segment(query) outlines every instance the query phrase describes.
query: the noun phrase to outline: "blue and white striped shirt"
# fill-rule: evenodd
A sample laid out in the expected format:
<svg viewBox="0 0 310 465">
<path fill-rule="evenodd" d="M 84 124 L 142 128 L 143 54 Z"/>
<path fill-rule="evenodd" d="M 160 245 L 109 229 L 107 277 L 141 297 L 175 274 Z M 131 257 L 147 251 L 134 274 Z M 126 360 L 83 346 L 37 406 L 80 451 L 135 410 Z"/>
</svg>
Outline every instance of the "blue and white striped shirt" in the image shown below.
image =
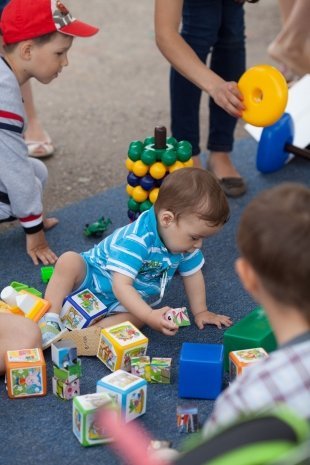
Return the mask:
<svg viewBox="0 0 310 465">
<path fill-rule="evenodd" d="M 186 253 L 174 254 L 170 253 L 158 235 L 156 215 L 153 206 L 151 209 L 141 214 L 137 220 L 130 224 L 118 229 L 90 250 L 81 254 L 84 259 L 88 264 L 88 272 L 91 272 L 96 293 L 101 294 L 101 298 L 107 306 L 116 302 L 112 289 L 112 280 L 113 272 L 117 272 L 132 278 L 134 287 L 145 301 L 150 296 L 160 295 L 163 276 L 167 278 L 168 285 L 177 269 L 182 276 L 188 276 L 200 270 L 205 262 L 201 251 L 197 249 L 192 253 Z"/>
</svg>

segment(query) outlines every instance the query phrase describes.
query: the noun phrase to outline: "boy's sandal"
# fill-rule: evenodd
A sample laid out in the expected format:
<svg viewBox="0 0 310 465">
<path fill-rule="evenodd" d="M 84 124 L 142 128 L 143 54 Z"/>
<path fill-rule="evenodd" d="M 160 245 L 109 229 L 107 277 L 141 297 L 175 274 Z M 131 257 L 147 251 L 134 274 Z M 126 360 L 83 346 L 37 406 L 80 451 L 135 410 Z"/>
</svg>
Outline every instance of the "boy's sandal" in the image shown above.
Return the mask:
<svg viewBox="0 0 310 465">
<path fill-rule="evenodd" d="M 45 141 L 41 141 L 25 140 L 28 150 L 28 155 L 35 158 L 45 158 L 50 156 L 53 155 L 54 151 L 55 151 L 54 147 L 49 137 Z"/>
</svg>

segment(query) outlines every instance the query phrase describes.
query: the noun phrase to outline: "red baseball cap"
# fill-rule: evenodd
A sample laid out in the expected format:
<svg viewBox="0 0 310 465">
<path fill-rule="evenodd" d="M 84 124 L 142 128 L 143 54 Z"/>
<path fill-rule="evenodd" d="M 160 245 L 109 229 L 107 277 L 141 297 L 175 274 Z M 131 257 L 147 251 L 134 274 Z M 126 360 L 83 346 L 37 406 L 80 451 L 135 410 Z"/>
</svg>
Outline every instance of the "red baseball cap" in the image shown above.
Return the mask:
<svg viewBox="0 0 310 465">
<path fill-rule="evenodd" d="M 73 17 L 65 6 L 58 0 L 11 0 L 3 10 L 0 26 L 4 43 L 9 44 L 39 37 L 43 35 L 57 31 L 71 36 L 88 37 L 97 33 L 99 29 L 83 22 L 79 21 Z"/>
</svg>

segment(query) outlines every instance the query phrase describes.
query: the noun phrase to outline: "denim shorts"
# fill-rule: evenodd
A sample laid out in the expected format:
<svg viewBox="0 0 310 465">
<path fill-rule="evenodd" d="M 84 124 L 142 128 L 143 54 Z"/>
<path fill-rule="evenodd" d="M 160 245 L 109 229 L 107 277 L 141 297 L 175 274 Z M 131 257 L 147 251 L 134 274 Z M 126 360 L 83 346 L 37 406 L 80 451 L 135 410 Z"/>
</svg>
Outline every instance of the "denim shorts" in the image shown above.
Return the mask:
<svg viewBox="0 0 310 465">
<path fill-rule="evenodd" d="M 96 280 L 100 287 L 100 277 L 99 273 L 96 273 L 96 269 L 91 266 L 85 259 L 86 258 L 82 256 L 85 263 L 86 269 L 86 274 L 84 279 L 80 286 L 73 291 L 75 292 L 79 292 L 85 289 L 89 289 L 107 308 L 108 310 L 104 317 L 112 315 L 118 313 L 127 313 L 127 310 L 116 300 L 112 302 L 105 299 L 103 294 L 98 291 L 98 285 L 95 284 L 94 275 L 96 276 Z"/>
</svg>

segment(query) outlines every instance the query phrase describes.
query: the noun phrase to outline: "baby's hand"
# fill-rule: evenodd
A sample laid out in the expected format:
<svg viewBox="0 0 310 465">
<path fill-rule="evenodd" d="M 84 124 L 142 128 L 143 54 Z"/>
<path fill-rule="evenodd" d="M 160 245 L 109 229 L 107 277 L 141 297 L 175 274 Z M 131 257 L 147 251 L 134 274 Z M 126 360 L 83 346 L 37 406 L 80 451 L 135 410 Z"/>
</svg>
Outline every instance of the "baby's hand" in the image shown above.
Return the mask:
<svg viewBox="0 0 310 465">
<path fill-rule="evenodd" d="M 215 325 L 219 328 L 221 329 L 222 325 L 226 327 L 232 326 L 232 322 L 230 318 L 224 315 L 222 315 L 216 314 L 207 310 L 204 311 L 199 313 L 195 316 L 195 322 L 197 326 L 199 329 L 203 329 L 206 324 L 211 324 Z"/>
<path fill-rule="evenodd" d="M 172 309 L 167 306 L 160 309 L 152 310 L 149 314 L 146 322 L 151 328 L 160 332 L 168 336 L 174 336 L 177 332 L 179 328 L 176 324 L 169 320 L 165 319 L 165 313 Z"/>
<path fill-rule="evenodd" d="M 27 252 L 30 257 L 35 265 L 39 265 L 39 259 L 44 265 L 53 264 L 57 261 L 57 257 L 54 252 L 50 249 L 48 244 L 43 230 L 41 230 L 36 233 L 32 234 L 26 234 L 26 246 Z"/>
<path fill-rule="evenodd" d="M 243 103 L 243 97 L 238 87 L 236 82 L 229 82 L 223 81 L 221 84 L 214 86 L 210 93 L 211 97 L 214 99 L 215 103 L 225 110 L 229 114 L 237 118 L 242 116 L 242 112 L 246 109 Z"/>
</svg>

